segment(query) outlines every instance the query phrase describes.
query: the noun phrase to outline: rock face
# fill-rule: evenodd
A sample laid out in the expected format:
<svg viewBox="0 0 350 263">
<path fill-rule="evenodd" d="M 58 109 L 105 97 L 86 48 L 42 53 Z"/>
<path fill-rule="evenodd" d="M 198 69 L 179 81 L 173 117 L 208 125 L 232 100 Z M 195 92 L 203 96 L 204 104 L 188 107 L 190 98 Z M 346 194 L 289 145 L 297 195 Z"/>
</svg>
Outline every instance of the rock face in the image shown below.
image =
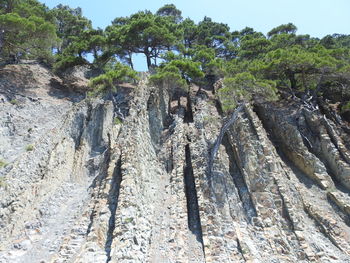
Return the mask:
<svg viewBox="0 0 350 263">
<path fill-rule="evenodd" d="M 318 112 L 293 104 L 272 104 L 244 105 L 235 112 L 235 119 L 225 132 L 220 132 L 225 122 L 211 91 L 191 89 L 189 94 L 179 91 L 168 94 L 169 87 L 149 87 L 145 79 L 136 87 L 121 87 L 115 98 L 116 104 L 102 99 L 83 99 L 80 95 L 65 89 L 60 79 L 38 65 L 6 67 L 1 73 L 0 90 L 0 160 L 8 165 L 0 167 L 0 262 L 253 262 L 350 262 L 350 169 L 349 140 L 346 132 Z"/>
</svg>

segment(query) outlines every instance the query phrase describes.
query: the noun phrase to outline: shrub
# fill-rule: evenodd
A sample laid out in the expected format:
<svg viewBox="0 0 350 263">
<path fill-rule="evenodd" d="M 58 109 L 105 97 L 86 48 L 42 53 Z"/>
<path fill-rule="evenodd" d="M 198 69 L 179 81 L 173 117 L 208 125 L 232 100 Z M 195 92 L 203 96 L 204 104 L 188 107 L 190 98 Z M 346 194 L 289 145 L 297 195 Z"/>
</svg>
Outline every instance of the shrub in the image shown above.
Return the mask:
<svg viewBox="0 0 350 263">
<path fill-rule="evenodd" d="M 130 218 L 126 218 L 124 222 L 126 223 L 130 223 L 134 221 L 134 220 L 131 216 Z"/>
<path fill-rule="evenodd" d="M 7 165 L 7 163 L 5 161 L 1 160 L 0 161 L 0 168 L 6 167 Z"/>
<path fill-rule="evenodd" d="M 173 85 L 181 88 L 185 88 L 187 86 L 186 83 L 185 79 L 183 79 L 180 72 L 178 68 L 174 66 L 169 65 L 165 67 L 160 69 L 159 69 L 157 73 L 151 76 L 149 80 L 151 84 L 157 86 L 161 86 L 165 84 L 168 86 L 172 83 Z"/>
<path fill-rule="evenodd" d="M 159 68 L 158 67 L 157 73 L 150 77 L 151 84 L 158 85 L 162 85 L 165 83 L 169 85 L 171 84 L 183 88 L 187 88 L 187 83 L 191 82 L 195 82 L 195 81 L 204 77 L 204 73 L 201 71 L 199 62 L 194 62 L 188 59 L 176 59 L 164 64 Z"/>
<path fill-rule="evenodd" d="M 88 61 L 83 58 L 70 55 L 57 55 L 56 60 L 56 61 L 53 66 L 54 73 L 55 72 L 61 72 L 69 68 L 71 68 L 75 66 L 84 65 L 88 64 Z"/>
<path fill-rule="evenodd" d="M 0 177 L 0 188 L 4 188 L 8 185 L 6 183 L 6 179 L 4 177 Z"/>
<path fill-rule="evenodd" d="M 117 125 L 121 125 L 122 124 L 122 120 L 118 117 L 115 117 L 114 120 L 114 124 Z"/>
<path fill-rule="evenodd" d="M 19 105 L 19 101 L 15 99 L 13 99 L 9 102 L 13 105 Z"/>
<path fill-rule="evenodd" d="M 33 151 L 34 150 L 34 146 L 32 145 L 27 145 L 25 149 L 27 150 L 25 151 Z"/>
<path fill-rule="evenodd" d="M 139 79 L 137 76 L 137 72 L 131 69 L 131 68 L 120 63 L 116 63 L 114 66 L 114 69 L 107 72 L 96 77 L 91 79 L 89 83 L 89 87 L 93 90 L 92 91 L 89 95 L 94 95 L 102 93 L 110 92 L 115 91 L 117 85 L 122 83 L 127 82 L 135 81 Z"/>
<path fill-rule="evenodd" d="M 341 112 L 343 113 L 347 111 L 350 111 L 350 102 L 349 100 L 346 104 L 341 107 Z"/>
<path fill-rule="evenodd" d="M 233 110 L 237 105 L 239 101 L 249 101 L 255 98 L 266 100 L 276 100 L 277 98 L 276 91 L 277 93 L 276 85 L 274 81 L 268 80 L 257 80 L 252 74 L 245 72 L 236 74 L 234 78 L 225 78 L 223 84 L 223 88 L 219 90 L 218 94 L 224 111 L 227 112 Z"/>
</svg>

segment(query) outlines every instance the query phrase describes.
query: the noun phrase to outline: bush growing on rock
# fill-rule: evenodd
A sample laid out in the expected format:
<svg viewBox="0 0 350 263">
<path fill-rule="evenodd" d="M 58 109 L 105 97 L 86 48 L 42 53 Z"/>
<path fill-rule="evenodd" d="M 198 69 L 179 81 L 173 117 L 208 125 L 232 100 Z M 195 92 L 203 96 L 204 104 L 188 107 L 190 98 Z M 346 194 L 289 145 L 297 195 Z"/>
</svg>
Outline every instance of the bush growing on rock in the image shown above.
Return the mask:
<svg viewBox="0 0 350 263">
<path fill-rule="evenodd" d="M 5 188 L 7 186 L 6 179 L 4 177 L 0 177 L 0 188 Z"/>
<path fill-rule="evenodd" d="M 0 159 L 0 168 L 6 167 L 7 165 L 8 164 L 4 161 Z"/>
<path fill-rule="evenodd" d="M 114 124 L 117 125 L 121 125 L 123 123 L 121 119 L 119 117 L 115 117 L 114 120 Z"/>
<path fill-rule="evenodd" d="M 34 150 L 34 146 L 32 145 L 27 145 L 25 149 L 27 150 L 25 151 L 33 151 Z"/>
<path fill-rule="evenodd" d="M 100 94 L 111 93 L 116 91 L 116 86 L 119 84 L 126 82 L 130 82 L 138 80 L 137 72 L 133 70 L 128 66 L 124 65 L 120 63 L 116 63 L 114 66 L 114 69 L 107 72 L 96 77 L 91 79 L 89 83 L 89 87 L 93 90 L 92 91 L 91 95 L 96 94 Z"/>
<path fill-rule="evenodd" d="M 86 59 L 79 57 L 71 56 L 73 55 L 67 56 L 61 55 L 57 55 L 56 57 L 56 61 L 53 66 L 53 68 L 54 72 L 58 73 L 67 69 L 75 67 L 75 66 L 86 65 L 88 64 L 88 61 Z"/>
<path fill-rule="evenodd" d="M 157 85 L 161 85 L 165 83 L 168 87 L 171 83 L 172 84 L 179 87 L 186 88 L 190 82 L 196 82 L 196 80 L 200 80 L 204 77 L 204 73 L 201 71 L 199 62 L 195 62 L 191 60 L 187 59 L 176 59 L 166 63 L 157 69 L 157 73 L 150 77 L 150 83 Z"/>
<path fill-rule="evenodd" d="M 261 100 L 277 100 L 277 94 L 276 83 L 272 81 L 268 80 L 257 80 L 251 73 L 243 72 L 245 73 L 240 73 L 231 78 L 225 78 L 223 84 L 223 88 L 220 89 L 218 95 L 222 104 L 223 110 L 226 112 L 233 110 L 237 105 L 241 101 L 249 101 L 256 97 Z"/>
<path fill-rule="evenodd" d="M 13 105 L 19 105 L 19 101 L 15 99 L 13 99 L 9 102 Z"/>
</svg>

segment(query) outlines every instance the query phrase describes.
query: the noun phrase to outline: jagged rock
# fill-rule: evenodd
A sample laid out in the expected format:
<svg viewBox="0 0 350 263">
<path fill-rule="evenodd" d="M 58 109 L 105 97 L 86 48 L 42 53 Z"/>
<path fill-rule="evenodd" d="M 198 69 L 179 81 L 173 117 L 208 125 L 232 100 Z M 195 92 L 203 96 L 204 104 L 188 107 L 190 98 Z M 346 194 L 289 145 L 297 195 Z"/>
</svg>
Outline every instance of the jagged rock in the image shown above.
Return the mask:
<svg viewBox="0 0 350 263">
<path fill-rule="evenodd" d="M 241 262 L 350 262 L 349 191 L 349 151 L 342 129 L 326 117 L 296 105 L 262 104 L 241 106 L 235 114 L 235 118 L 219 136 L 226 121 L 210 90 L 202 90 L 207 96 L 197 95 L 195 86 L 189 94 L 180 93 L 169 96 L 162 88 L 148 87 L 146 78 L 135 88 L 131 86 L 120 87 L 114 103 L 97 99 L 83 99 L 81 95 L 65 89 L 65 83 L 58 77 L 37 65 L 5 67 L 0 84 L 0 139 L 1 145 L 0 156 L 8 165 L 0 169 L 2 181 L 0 195 L 0 262 Z M 123 115 L 123 122 L 115 122 L 114 118 Z M 217 141 L 216 154 L 211 154 Z"/>
<path fill-rule="evenodd" d="M 76 66 L 72 68 L 70 68 L 61 73 L 60 74 L 62 81 L 62 83 L 71 89 L 77 92 L 84 92 L 88 90 L 88 81 L 87 77 L 89 76 L 90 71 L 87 66 Z"/>
</svg>

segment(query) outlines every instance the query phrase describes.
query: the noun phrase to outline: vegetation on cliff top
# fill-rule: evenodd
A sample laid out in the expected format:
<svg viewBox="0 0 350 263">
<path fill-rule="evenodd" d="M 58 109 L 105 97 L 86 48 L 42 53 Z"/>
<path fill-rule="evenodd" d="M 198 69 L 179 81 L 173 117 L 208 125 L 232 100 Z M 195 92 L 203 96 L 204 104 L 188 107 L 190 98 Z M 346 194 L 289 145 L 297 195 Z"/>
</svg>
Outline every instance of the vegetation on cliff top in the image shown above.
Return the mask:
<svg viewBox="0 0 350 263">
<path fill-rule="evenodd" d="M 350 35 L 333 34 L 320 39 L 305 35 L 298 35 L 296 26 L 291 23 L 278 26 L 265 35 L 248 27 L 238 31 L 231 31 L 228 25 L 214 21 L 207 16 L 197 24 L 189 18 L 184 19 L 174 4 L 167 4 L 154 13 L 147 10 L 138 12 L 127 17 L 117 17 L 104 29 L 94 29 L 90 20 L 83 16 L 81 9 L 62 5 L 50 9 L 36 0 L 0 0 L 0 62 L 5 63 L 16 63 L 22 59 L 34 59 L 44 62 L 59 71 L 78 65 L 86 65 L 99 71 L 102 75 L 92 79 L 90 85 L 98 90 L 109 90 L 122 80 L 135 79 L 136 75 L 133 69 L 133 57 L 136 53 L 145 55 L 148 68 L 154 73 L 151 78 L 152 83 L 171 81 L 183 87 L 191 83 L 213 85 L 219 78 L 224 78 L 224 88 L 219 92 L 224 108 L 229 109 L 236 105 L 232 95 L 235 94 L 235 100 L 256 98 L 275 99 L 280 92 L 287 92 L 302 99 L 324 94 L 331 94 L 334 89 L 343 93 L 341 100 L 344 110 L 350 101 L 349 87 L 350 79 Z"/>
</svg>

